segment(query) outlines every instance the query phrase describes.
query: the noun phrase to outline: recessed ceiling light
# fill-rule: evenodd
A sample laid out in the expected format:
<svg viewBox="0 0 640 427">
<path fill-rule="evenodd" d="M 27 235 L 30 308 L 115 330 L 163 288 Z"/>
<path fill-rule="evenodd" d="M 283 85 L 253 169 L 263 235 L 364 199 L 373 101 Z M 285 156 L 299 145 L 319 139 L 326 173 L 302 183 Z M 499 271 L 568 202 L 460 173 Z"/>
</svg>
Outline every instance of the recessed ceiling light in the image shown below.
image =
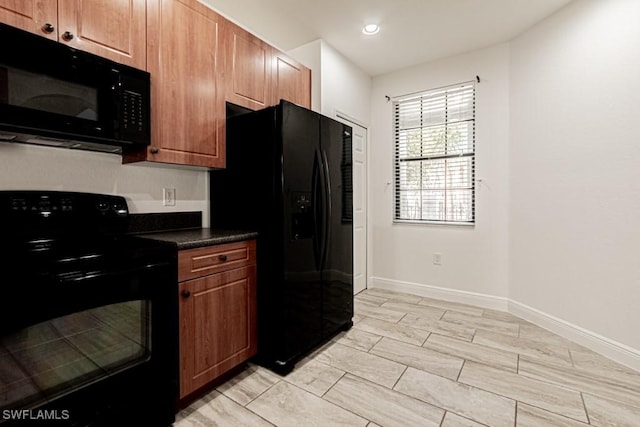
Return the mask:
<svg viewBox="0 0 640 427">
<path fill-rule="evenodd" d="M 373 35 L 378 33 L 380 29 L 380 27 L 376 24 L 368 24 L 363 27 L 362 32 L 363 34 L 368 35 Z"/>
</svg>

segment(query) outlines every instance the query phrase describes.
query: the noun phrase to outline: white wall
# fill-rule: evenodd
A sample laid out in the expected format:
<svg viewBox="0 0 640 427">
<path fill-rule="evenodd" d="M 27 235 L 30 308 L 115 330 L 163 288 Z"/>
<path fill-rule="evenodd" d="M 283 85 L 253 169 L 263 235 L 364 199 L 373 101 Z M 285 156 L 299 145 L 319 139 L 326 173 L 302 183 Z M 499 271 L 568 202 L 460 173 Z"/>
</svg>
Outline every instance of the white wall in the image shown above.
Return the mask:
<svg viewBox="0 0 640 427">
<path fill-rule="evenodd" d="M 311 69 L 311 77 L 312 81 L 311 86 L 311 109 L 317 112 L 321 111 L 321 97 L 322 78 L 321 74 L 322 68 L 322 40 L 318 39 L 309 43 L 287 52 L 287 53 L 307 67 Z"/>
<path fill-rule="evenodd" d="M 509 178 L 511 185 L 509 212 L 510 257 L 509 266 L 510 298 L 514 301 L 601 336 L 596 338 L 625 350 L 624 345 L 633 348 L 640 366 L 640 200 L 640 4 L 637 0 L 575 1 L 512 42 L 511 93 L 511 138 Z"/>
<path fill-rule="evenodd" d="M 640 112 L 640 2 L 633 0 L 577 0 L 509 43 L 438 61 L 374 78 L 372 96 L 372 157 L 370 178 L 373 285 L 505 308 L 630 366 L 640 369 L 640 309 L 640 266 L 638 245 L 640 241 L 640 145 L 638 123 Z M 393 185 L 391 107 L 386 98 L 472 79 L 477 73 L 482 79 L 477 88 L 477 177 L 483 180 L 477 191 L 477 225 L 472 228 L 392 224 Z M 442 266 L 432 265 L 432 253 L 442 253 Z"/>
<path fill-rule="evenodd" d="M 347 115 L 366 126 L 370 123 L 371 109 L 371 90 L 372 80 L 370 76 L 356 66 L 348 59 L 323 40 L 317 40 L 286 52 L 312 70 L 312 109 L 330 117 L 335 117 L 337 111 Z"/>
<path fill-rule="evenodd" d="M 488 295 L 484 304 L 506 309 L 507 285 L 507 226 L 509 95 L 509 45 L 500 45 L 494 47 L 418 66 L 374 78 L 372 97 L 372 125 L 370 179 L 370 222 L 372 230 L 373 252 L 370 260 L 374 286 L 396 286 L 412 292 L 460 299 L 460 295 L 466 295 L 469 302 L 478 302 Z M 482 82 L 476 86 L 476 177 L 483 182 L 476 184 L 476 223 L 474 227 L 459 227 L 435 225 L 393 224 L 393 150 L 392 105 L 384 96 L 393 97 L 475 79 L 477 74 Z M 442 264 L 438 266 L 432 264 L 432 253 L 442 253 Z"/>
<path fill-rule="evenodd" d="M 371 89 L 372 81 L 369 75 L 358 68 L 344 56 L 327 43 L 322 41 L 321 71 L 322 83 L 321 113 L 334 118 L 337 110 L 355 119 L 366 126 L 370 123 L 371 109 Z"/>
<path fill-rule="evenodd" d="M 286 51 L 299 45 L 301 40 L 311 41 L 314 39 L 313 32 L 301 22 L 291 18 L 287 11 L 279 8 L 274 8 L 271 2 L 227 0 L 197 0 L 214 10 L 225 18 L 247 30 L 268 43 L 282 51 Z"/>
<path fill-rule="evenodd" d="M 130 211 L 134 213 L 187 211 L 203 211 L 203 222 L 208 223 L 208 176 L 206 171 L 184 169 L 143 163 L 122 165 L 120 155 L 73 150 L 72 149 L 44 147 L 14 143 L 0 143 L 0 189 L 51 190 L 78 191 L 121 195 L 126 198 Z M 162 206 L 162 187 L 176 188 L 176 206 L 168 207 Z"/>
</svg>

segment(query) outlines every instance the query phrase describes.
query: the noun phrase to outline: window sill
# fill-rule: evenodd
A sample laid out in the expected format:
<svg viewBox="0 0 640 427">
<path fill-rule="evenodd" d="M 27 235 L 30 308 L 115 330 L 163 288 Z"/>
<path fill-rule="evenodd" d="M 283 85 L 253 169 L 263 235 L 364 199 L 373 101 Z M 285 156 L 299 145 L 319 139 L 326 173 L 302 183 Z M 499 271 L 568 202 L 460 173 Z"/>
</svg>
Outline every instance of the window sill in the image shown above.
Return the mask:
<svg viewBox="0 0 640 427">
<path fill-rule="evenodd" d="M 441 226 L 445 226 L 462 227 L 466 228 L 471 227 L 475 227 L 475 222 L 453 222 L 437 221 L 415 220 L 402 220 L 394 219 L 392 224 L 414 224 L 427 225 L 434 226 L 432 225 Z"/>
</svg>

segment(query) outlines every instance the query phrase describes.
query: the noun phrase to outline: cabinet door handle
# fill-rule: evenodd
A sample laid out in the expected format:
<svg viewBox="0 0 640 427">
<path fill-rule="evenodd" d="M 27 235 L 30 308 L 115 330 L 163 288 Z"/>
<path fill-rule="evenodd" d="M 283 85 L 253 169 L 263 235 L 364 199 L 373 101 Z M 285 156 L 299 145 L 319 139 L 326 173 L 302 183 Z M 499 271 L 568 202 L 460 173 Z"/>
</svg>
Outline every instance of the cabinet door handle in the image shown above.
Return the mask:
<svg viewBox="0 0 640 427">
<path fill-rule="evenodd" d="M 63 33 L 62 38 L 66 41 L 71 41 L 74 37 L 74 36 L 71 32 L 67 31 Z"/>
<path fill-rule="evenodd" d="M 43 32 L 44 32 L 49 34 L 54 32 L 55 28 L 52 24 L 49 23 L 45 23 L 41 28 Z"/>
<path fill-rule="evenodd" d="M 191 292 L 190 291 L 185 289 L 186 290 L 182 290 L 181 294 L 183 298 L 189 298 L 191 296 Z"/>
<path fill-rule="evenodd" d="M 153 154 L 157 154 L 159 151 L 158 147 L 155 147 L 155 146 L 151 148 L 151 153 Z"/>
<path fill-rule="evenodd" d="M 227 261 L 227 255 L 221 254 L 223 255 L 219 255 L 219 260 L 223 262 Z"/>
</svg>

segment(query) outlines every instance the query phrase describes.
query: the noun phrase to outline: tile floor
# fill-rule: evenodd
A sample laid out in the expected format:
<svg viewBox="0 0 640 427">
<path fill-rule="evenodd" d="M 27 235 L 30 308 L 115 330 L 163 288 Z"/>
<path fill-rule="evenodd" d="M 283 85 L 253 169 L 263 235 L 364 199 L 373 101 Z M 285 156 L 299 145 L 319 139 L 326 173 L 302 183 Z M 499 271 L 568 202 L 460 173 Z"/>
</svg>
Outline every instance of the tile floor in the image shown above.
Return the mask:
<svg viewBox="0 0 640 427">
<path fill-rule="evenodd" d="M 369 289 L 355 296 L 355 324 L 351 330 L 341 334 L 295 366 L 294 371 L 283 378 L 262 367 L 250 365 L 242 372 L 178 414 L 175 427 L 198 426 L 439 426 L 448 427 L 471 426 L 516 426 L 520 427 L 563 426 L 640 426 L 640 373 L 615 363 L 587 349 L 507 313 L 378 289 Z"/>
</svg>

